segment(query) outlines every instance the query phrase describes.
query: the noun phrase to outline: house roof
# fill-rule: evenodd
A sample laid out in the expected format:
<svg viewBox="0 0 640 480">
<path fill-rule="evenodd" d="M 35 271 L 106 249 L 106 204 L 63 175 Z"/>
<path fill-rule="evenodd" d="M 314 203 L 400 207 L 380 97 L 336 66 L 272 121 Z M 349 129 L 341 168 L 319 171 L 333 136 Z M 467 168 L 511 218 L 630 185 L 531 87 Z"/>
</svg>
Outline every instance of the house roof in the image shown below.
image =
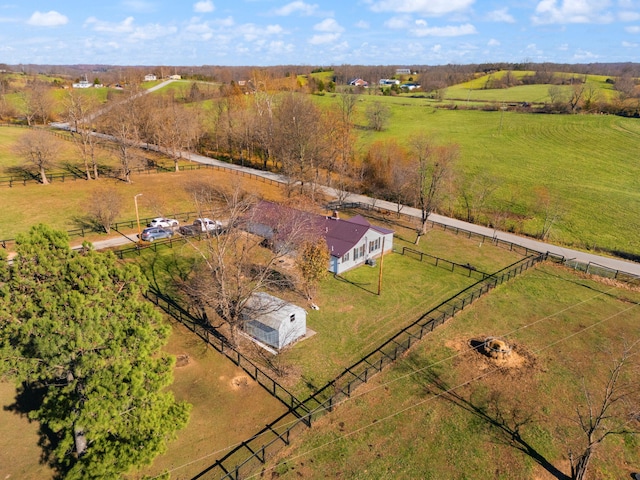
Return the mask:
<svg viewBox="0 0 640 480">
<path fill-rule="evenodd" d="M 288 236 L 293 233 L 294 224 L 298 225 L 299 231 L 295 232 L 299 242 L 320 237 L 324 238 L 331 255 L 335 257 L 341 257 L 361 241 L 370 229 L 382 235 L 392 234 L 393 230 L 371 225 L 367 219 L 360 215 L 347 219 L 320 215 L 291 208 L 271 202 L 262 201 L 255 207 L 259 210 L 253 214 L 253 219 L 271 227 L 278 230 L 277 234 Z"/>
</svg>

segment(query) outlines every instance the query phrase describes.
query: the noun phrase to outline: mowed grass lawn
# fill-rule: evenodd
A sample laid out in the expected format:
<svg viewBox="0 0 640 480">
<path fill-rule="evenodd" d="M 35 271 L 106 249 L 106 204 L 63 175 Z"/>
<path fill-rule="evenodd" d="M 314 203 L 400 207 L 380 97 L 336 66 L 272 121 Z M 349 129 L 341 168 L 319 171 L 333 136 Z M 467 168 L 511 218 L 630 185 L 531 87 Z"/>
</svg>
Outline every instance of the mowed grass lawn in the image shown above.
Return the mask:
<svg viewBox="0 0 640 480">
<path fill-rule="evenodd" d="M 358 390 L 351 398 L 304 433 L 270 465 L 280 478 L 339 479 L 406 478 L 437 479 L 447 478 L 546 479 L 559 478 L 555 469 L 569 475 L 568 448 L 578 452 L 582 441 L 576 419 L 575 406 L 583 401 L 582 380 L 599 399 L 613 354 L 620 351 L 623 339 L 631 342 L 640 337 L 639 312 L 640 293 L 596 281 L 561 267 L 546 263 L 499 287 L 457 315 L 424 339 L 392 368 Z M 590 477 L 602 479 L 626 478 L 640 469 L 640 441 L 633 436 L 609 437 L 597 451 L 591 466 Z M 500 368 L 469 346 L 470 340 L 483 340 L 488 336 L 500 336 L 516 348 L 510 361 Z M 529 418 L 518 430 L 522 440 L 530 446 L 529 454 L 510 445 L 515 424 Z M 506 435 L 491 425 L 489 418 L 506 427 Z M 627 371 L 625 379 L 634 381 L 633 372 Z"/>
<path fill-rule="evenodd" d="M 321 309 L 313 310 L 302 293 L 296 290 L 272 292 L 308 310 L 307 327 L 313 332 L 309 337 L 280 353 L 276 361 L 286 373 L 279 377 L 279 373 L 273 372 L 274 377 L 300 398 L 304 398 L 328 382 L 348 367 L 425 313 L 474 283 L 478 280 L 467 275 L 468 271 L 461 268 L 453 272 L 443 263 L 436 267 L 430 262 L 421 262 L 413 257 L 399 253 L 390 253 L 374 267 L 364 266 L 351 270 L 340 276 L 330 275 L 322 281 L 314 301 Z M 403 247 L 408 247 L 461 264 L 470 263 L 480 270 L 489 273 L 497 271 L 523 258 L 520 254 L 445 231 L 431 230 L 417 246 L 405 238 L 412 234 L 412 229 L 387 223 L 386 227 L 396 229 L 394 252 L 401 252 Z M 196 253 L 190 244 L 180 244 L 170 248 L 160 248 L 155 252 L 147 249 L 141 256 L 134 256 L 130 260 L 138 263 L 156 288 L 172 297 L 178 295 L 174 282 L 176 278 L 188 272 Z M 243 343 L 244 352 L 252 356 L 256 347 Z M 285 262 L 282 272 L 290 275 L 293 262 Z M 383 267 L 380 296 L 378 290 L 381 263 Z M 345 217 L 356 212 L 343 212 Z M 195 244 L 199 249 L 204 245 Z"/>
</svg>

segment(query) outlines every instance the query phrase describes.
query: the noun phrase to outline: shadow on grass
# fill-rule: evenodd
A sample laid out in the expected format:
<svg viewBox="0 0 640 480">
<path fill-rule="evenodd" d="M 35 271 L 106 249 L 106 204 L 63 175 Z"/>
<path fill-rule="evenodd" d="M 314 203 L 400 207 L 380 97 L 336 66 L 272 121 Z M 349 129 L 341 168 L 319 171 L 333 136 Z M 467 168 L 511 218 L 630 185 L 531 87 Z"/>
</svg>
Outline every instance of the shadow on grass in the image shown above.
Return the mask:
<svg viewBox="0 0 640 480">
<path fill-rule="evenodd" d="M 364 291 L 372 294 L 377 295 L 377 290 L 373 291 L 366 287 L 366 286 L 370 286 L 372 284 L 370 282 L 364 283 L 357 283 L 353 281 L 347 279 L 337 274 L 334 274 L 334 278 L 339 281 L 345 283 L 347 283 L 360 289 Z"/>
<path fill-rule="evenodd" d="M 31 416 L 42 407 L 45 396 L 47 392 L 47 387 L 33 384 L 23 383 L 17 390 L 15 401 L 10 405 L 4 407 L 4 410 L 12 412 L 21 416 L 28 417 L 32 422 Z M 59 442 L 59 439 L 55 432 L 42 423 L 39 423 L 39 438 L 38 445 L 41 449 L 40 464 L 46 464 L 58 472 L 55 478 L 65 478 L 65 471 L 55 459 L 53 453 Z"/>
<path fill-rule="evenodd" d="M 511 447 L 528 456 L 555 478 L 559 480 L 571 480 L 571 477 L 562 472 L 550 462 L 531 444 L 523 437 L 523 428 L 536 423 L 535 413 L 524 405 L 519 406 L 507 405 L 500 393 L 492 394 L 488 399 L 473 401 L 472 396 L 468 399 L 464 397 L 444 381 L 435 369 L 429 368 L 422 380 L 425 393 L 434 395 L 472 414 L 490 428 L 497 443 Z"/>
</svg>

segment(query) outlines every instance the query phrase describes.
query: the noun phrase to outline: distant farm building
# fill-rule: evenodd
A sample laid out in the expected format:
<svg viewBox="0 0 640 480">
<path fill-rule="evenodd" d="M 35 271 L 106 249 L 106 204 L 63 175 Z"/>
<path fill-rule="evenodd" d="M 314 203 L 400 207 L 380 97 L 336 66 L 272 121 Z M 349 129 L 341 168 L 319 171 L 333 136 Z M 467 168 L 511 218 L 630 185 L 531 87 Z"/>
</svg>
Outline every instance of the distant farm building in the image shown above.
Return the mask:
<svg viewBox="0 0 640 480">
<path fill-rule="evenodd" d="M 157 79 L 156 75 L 152 74 L 148 74 L 144 76 L 144 81 L 153 81 L 157 80 Z"/>
</svg>

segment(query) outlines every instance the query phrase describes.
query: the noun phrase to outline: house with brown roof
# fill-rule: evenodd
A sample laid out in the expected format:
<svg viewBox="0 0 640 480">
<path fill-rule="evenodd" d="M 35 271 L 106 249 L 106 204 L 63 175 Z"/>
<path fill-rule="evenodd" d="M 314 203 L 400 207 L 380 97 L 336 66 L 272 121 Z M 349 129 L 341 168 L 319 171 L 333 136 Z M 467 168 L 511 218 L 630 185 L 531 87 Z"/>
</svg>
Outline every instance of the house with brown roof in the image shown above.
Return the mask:
<svg viewBox="0 0 640 480">
<path fill-rule="evenodd" d="M 393 249 L 393 231 L 385 228 L 373 225 L 365 218 L 360 215 L 347 219 L 340 218 L 337 212 L 330 216 L 325 216 L 297 210 L 271 202 L 261 201 L 255 207 L 245 225 L 247 230 L 268 240 L 274 248 L 290 247 L 290 251 L 295 251 L 295 243 L 301 245 L 304 241 L 323 238 L 327 245 L 330 255 L 329 269 L 332 273 L 339 274 L 366 263 L 373 264 L 375 258 Z"/>
</svg>

